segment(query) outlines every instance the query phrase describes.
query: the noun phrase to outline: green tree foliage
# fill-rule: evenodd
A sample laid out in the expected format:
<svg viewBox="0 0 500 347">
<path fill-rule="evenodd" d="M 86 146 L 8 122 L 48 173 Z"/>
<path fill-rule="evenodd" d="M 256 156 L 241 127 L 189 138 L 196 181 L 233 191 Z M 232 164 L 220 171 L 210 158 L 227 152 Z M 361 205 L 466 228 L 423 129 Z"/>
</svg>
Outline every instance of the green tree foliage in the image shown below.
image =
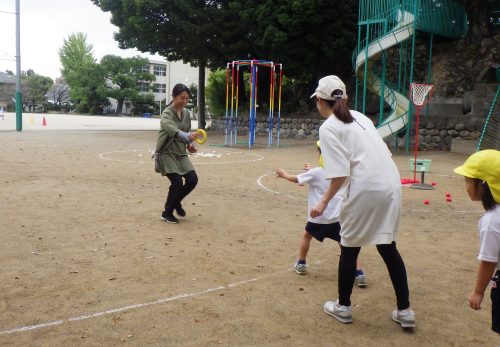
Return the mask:
<svg viewBox="0 0 500 347">
<path fill-rule="evenodd" d="M 156 104 L 154 99 L 154 95 L 151 93 L 138 93 L 131 96 L 131 101 L 133 105 L 133 115 L 141 115 L 144 113 L 154 113 L 156 109 Z"/>
<path fill-rule="evenodd" d="M 25 108 L 27 107 L 30 112 L 35 111 L 36 105 L 41 105 L 47 101 L 46 95 L 49 90 L 53 84 L 53 80 L 49 77 L 44 76 L 36 74 L 33 70 L 29 70 L 22 75 L 21 79 L 23 94 L 23 103 Z"/>
<path fill-rule="evenodd" d="M 76 105 L 76 112 L 80 113 L 101 114 L 105 106 L 109 105 L 109 102 L 106 96 L 105 75 L 99 64 L 93 63 L 89 63 L 79 67 L 79 68 L 65 78 L 71 89 L 70 92 L 71 97 Z"/>
<path fill-rule="evenodd" d="M 337 74 L 346 80 L 350 77 L 352 69 L 352 52 L 356 44 L 358 0 L 350 0 L 334 2 L 326 0 L 188 0 L 154 1 L 131 0 L 91 0 L 103 10 L 112 13 L 112 23 L 120 27 L 116 38 L 122 48 L 135 47 L 144 52 L 158 53 L 170 60 L 183 60 L 194 65 L 208 66 L 214 69 L 223 68 L 228 61 L 243 59 L 267 59 L 284 64 L 284 71 L 293 86 L 292 103 L 299 104 L 299 100 L 306 100 L 318 78 L 328 74 Z M 200 84 L 200 93 L 204 86 Z"/>
<path fill-rule="evenodd" d="M 103 70 L 108 83 L 105 93 L 106 96 L 111 97 L 117 100 L 117 113 L 121 113 L 123 108 L 123 104 L 125 100 L 133 100 L 139 93 L 140 83 L 150 83 L 155 79 L 154 75 L 142 69 L 148 63 L 147 59 L 139 57 L 124 58 L 114 55 L 106 55 L 100 60 L 100 65 Z"/>
<path fill-rule="evenodd" d="M 208 80 L 208 84 L 206 90 L 208 105 L 210 111 L 214 117 L 221 117 L 225 114 L 226 92 L 226 70 L 216 70 L 209 75 Z"/>
<path fill-rule="evenodd" d="M 205 67 L 217 68 L 227 61 L 238 55 L 234 48 L 246 47 L 245 40 L 236 40 L 244 35 L 244 27 L 237 21 L 237 13 L 233 12 L 230 7 L 231 1 L 223 0 L 173 0 L 169 1 L 117 0 L 91 0 L 103 10 L 112 14 L 111 22 L 119 28 L 119 32 L 115 36 L 121 48 L 136 48 L 143 52 L 158 53 L 171 61 L 182 60 L 199 67 L 200 107 L 200 122 L 204 125 L 204 111 L 205 93 L 204 79 Z"/>
<path fill-rule="evenodd" d="M 70 34 L 66 40 L 65 38 L 61 49 L 60 47 L 59 54 L 60 60 L 62 67 L 61 74 L 65 77 L 72 72 L 77 71 L 80 66 L 95 63 L 96 61 L 92 53 L 93 45 L 87 43 L 86 40 L 87 39 L 86 34 L 79 32 Z"/>
<path fill-rule="evenodd" d="M 76 106 L 76 111 L 80 113 L 102 113 L 103 107 L 109 104 L 105 94 L 105 75 L 103 69 L 97 64 L 92 52 L 92 45 L 86 42 L 86 35 L 82 33 L 74 33 L 64 40 L 63 46 L 59 49 L 59 55 L 62 67 L 61 72 L 70 89 L 70 95 Z"/>
<path fill-rule="evenodd" d="M 305 101 L 319 78 L 329 74 L 336 74 L 347 81 L 352 73 L 352 53 L 357 41 L 357 26 L 358 0 L 349 0 L 337 2 L 326 0 L 264 0 L 255 2 L 251 0 L 238 0 L 242 5 L 241 14 L 242 20 L 247 23 L 250 35 L 255 42 L 256 56 L 265 58 L 284 64 L 284 71 L 290 82 L 294 92 L 290 95 L 293 99 L 285 99 L 287 104 L 302 108 L 306 107 Z"/>
</svg>

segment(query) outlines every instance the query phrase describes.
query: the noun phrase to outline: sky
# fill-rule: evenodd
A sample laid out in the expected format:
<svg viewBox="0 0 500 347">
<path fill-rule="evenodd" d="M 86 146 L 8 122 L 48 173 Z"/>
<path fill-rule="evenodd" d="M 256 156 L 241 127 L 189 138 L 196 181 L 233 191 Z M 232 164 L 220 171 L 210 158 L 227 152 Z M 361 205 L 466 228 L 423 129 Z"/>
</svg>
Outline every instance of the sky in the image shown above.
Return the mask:
<svg viewBox="0 0 500 347">
<path fill-rule="evenodd" d="M 64 41 L 71 33 L 82 32 L 87 35 L 87 43 L 93 45 L 93 53 L 98 62 L 104 55 L 111 54 L 127 57 L 138 55 L 142 57 L 158 60 L 164 60 L 159 56 L 154 56 L 131 49 L 121 50 L 112 35 L 119 30 L 110 21 L 111 16 L 110 12 L 103 12 L 90 0 L 20 0 L 20 16 L 21 70 L 25 71 L 31 69 L 38 74 L 54 78 L 60 77 L 60 64 L 58 52 L 63 45 Z M 15 0 L 0 0 L 0 71 L 12 70 L 15 74 L 16 68 L 15 58 L 16 52 L 16 16 L 7 12 L 15 12 Z"/>
</svg>

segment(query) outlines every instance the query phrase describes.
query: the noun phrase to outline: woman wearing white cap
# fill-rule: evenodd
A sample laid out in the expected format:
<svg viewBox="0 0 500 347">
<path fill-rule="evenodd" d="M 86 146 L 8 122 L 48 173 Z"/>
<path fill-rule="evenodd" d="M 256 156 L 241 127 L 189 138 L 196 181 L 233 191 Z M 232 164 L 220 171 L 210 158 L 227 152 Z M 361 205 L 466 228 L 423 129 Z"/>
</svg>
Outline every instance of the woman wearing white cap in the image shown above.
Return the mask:
<svg viewBox="0 0 500 347">
<path fill-rule="evenodd" d="M 318 204 L 311 209 L 310 214 L 313 218 L 321 215 L 331 198 L 338 192 L 343 199 L 340 215 L 341 233 L 341 253 L 339 263 L 338 282 L 339 300 L 325 302 L 324 307 L 325 312 L 343 323 L 352 323 L 352 310 L 350 298 L 354 282 L 357 257 L 362 246 L 375 245 L 387 266 L 397 299 L 397 307 L 392 314 L 392 319 L 405 327 L 415 327 L 415 314 L 410 307 L 407 277 L 404 263 L 396 247 L 395 238 L 399 228 L 402 205 L 401 183 L 399 173 L 388 149 L 369 118 L 359 112 L 348 110 L 345 84 L 338 77 L 331 75 L 321 79 L 315 92 L 311 97 L 315 97 L 318 111 L 326 120 L 320 128 L 319 133 L 325 167 L 325 175 L 330 181 L 329 187 Z"/>
</svg>

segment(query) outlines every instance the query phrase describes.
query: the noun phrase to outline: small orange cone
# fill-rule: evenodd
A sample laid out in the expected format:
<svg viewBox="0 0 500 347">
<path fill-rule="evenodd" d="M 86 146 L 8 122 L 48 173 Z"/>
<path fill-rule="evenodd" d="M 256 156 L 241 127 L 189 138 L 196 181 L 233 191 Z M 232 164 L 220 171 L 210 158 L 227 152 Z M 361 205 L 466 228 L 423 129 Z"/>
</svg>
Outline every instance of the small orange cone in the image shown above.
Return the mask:
<svg viewBox="0 0 500 347">
<path fill-rule="evenodd" d="M 45 116 L 43 117 L 42 126 L 46 126 L 47 125 L 46 122 Z"/>
</svg>

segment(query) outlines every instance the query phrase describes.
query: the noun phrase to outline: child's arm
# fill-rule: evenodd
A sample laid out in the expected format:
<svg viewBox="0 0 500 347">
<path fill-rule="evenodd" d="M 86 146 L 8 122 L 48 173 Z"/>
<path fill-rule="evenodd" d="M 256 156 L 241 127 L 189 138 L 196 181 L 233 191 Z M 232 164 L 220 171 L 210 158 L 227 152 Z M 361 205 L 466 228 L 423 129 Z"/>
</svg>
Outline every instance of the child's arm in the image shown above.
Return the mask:
<svg viewBox="0 0 500 347">
<path fill-rule="evenodd" d="M 340 189 L 344 183 L 347 177 L 337 177 L 332 179 L 329 186 L 323 195 L 320 201 L 311 209 L 310 214 L 311 217 L 315 218 L 322 215 L 327 206 L 330 201 L 336 194 Z"/>
<path fill-rule="evenodd" d="M 476 284 L 474 291 L 470 294 L 468 299 L 470 307 L 475 310 L 481 309 L 481 303 L 483 299 L 485 291 L 496 268 L 497 263 L 484 261 L 480 261 Z"/>
<path fill-rule="evenodd" d="M 298 180 L 296 175 L 291 175 L 287 173 L 284 169 L 279 168 L 275 170 L 275 174 L 279 177 L 283 178 L 289 181 L 294 183 L 298 183 Z"/>
</svg>

